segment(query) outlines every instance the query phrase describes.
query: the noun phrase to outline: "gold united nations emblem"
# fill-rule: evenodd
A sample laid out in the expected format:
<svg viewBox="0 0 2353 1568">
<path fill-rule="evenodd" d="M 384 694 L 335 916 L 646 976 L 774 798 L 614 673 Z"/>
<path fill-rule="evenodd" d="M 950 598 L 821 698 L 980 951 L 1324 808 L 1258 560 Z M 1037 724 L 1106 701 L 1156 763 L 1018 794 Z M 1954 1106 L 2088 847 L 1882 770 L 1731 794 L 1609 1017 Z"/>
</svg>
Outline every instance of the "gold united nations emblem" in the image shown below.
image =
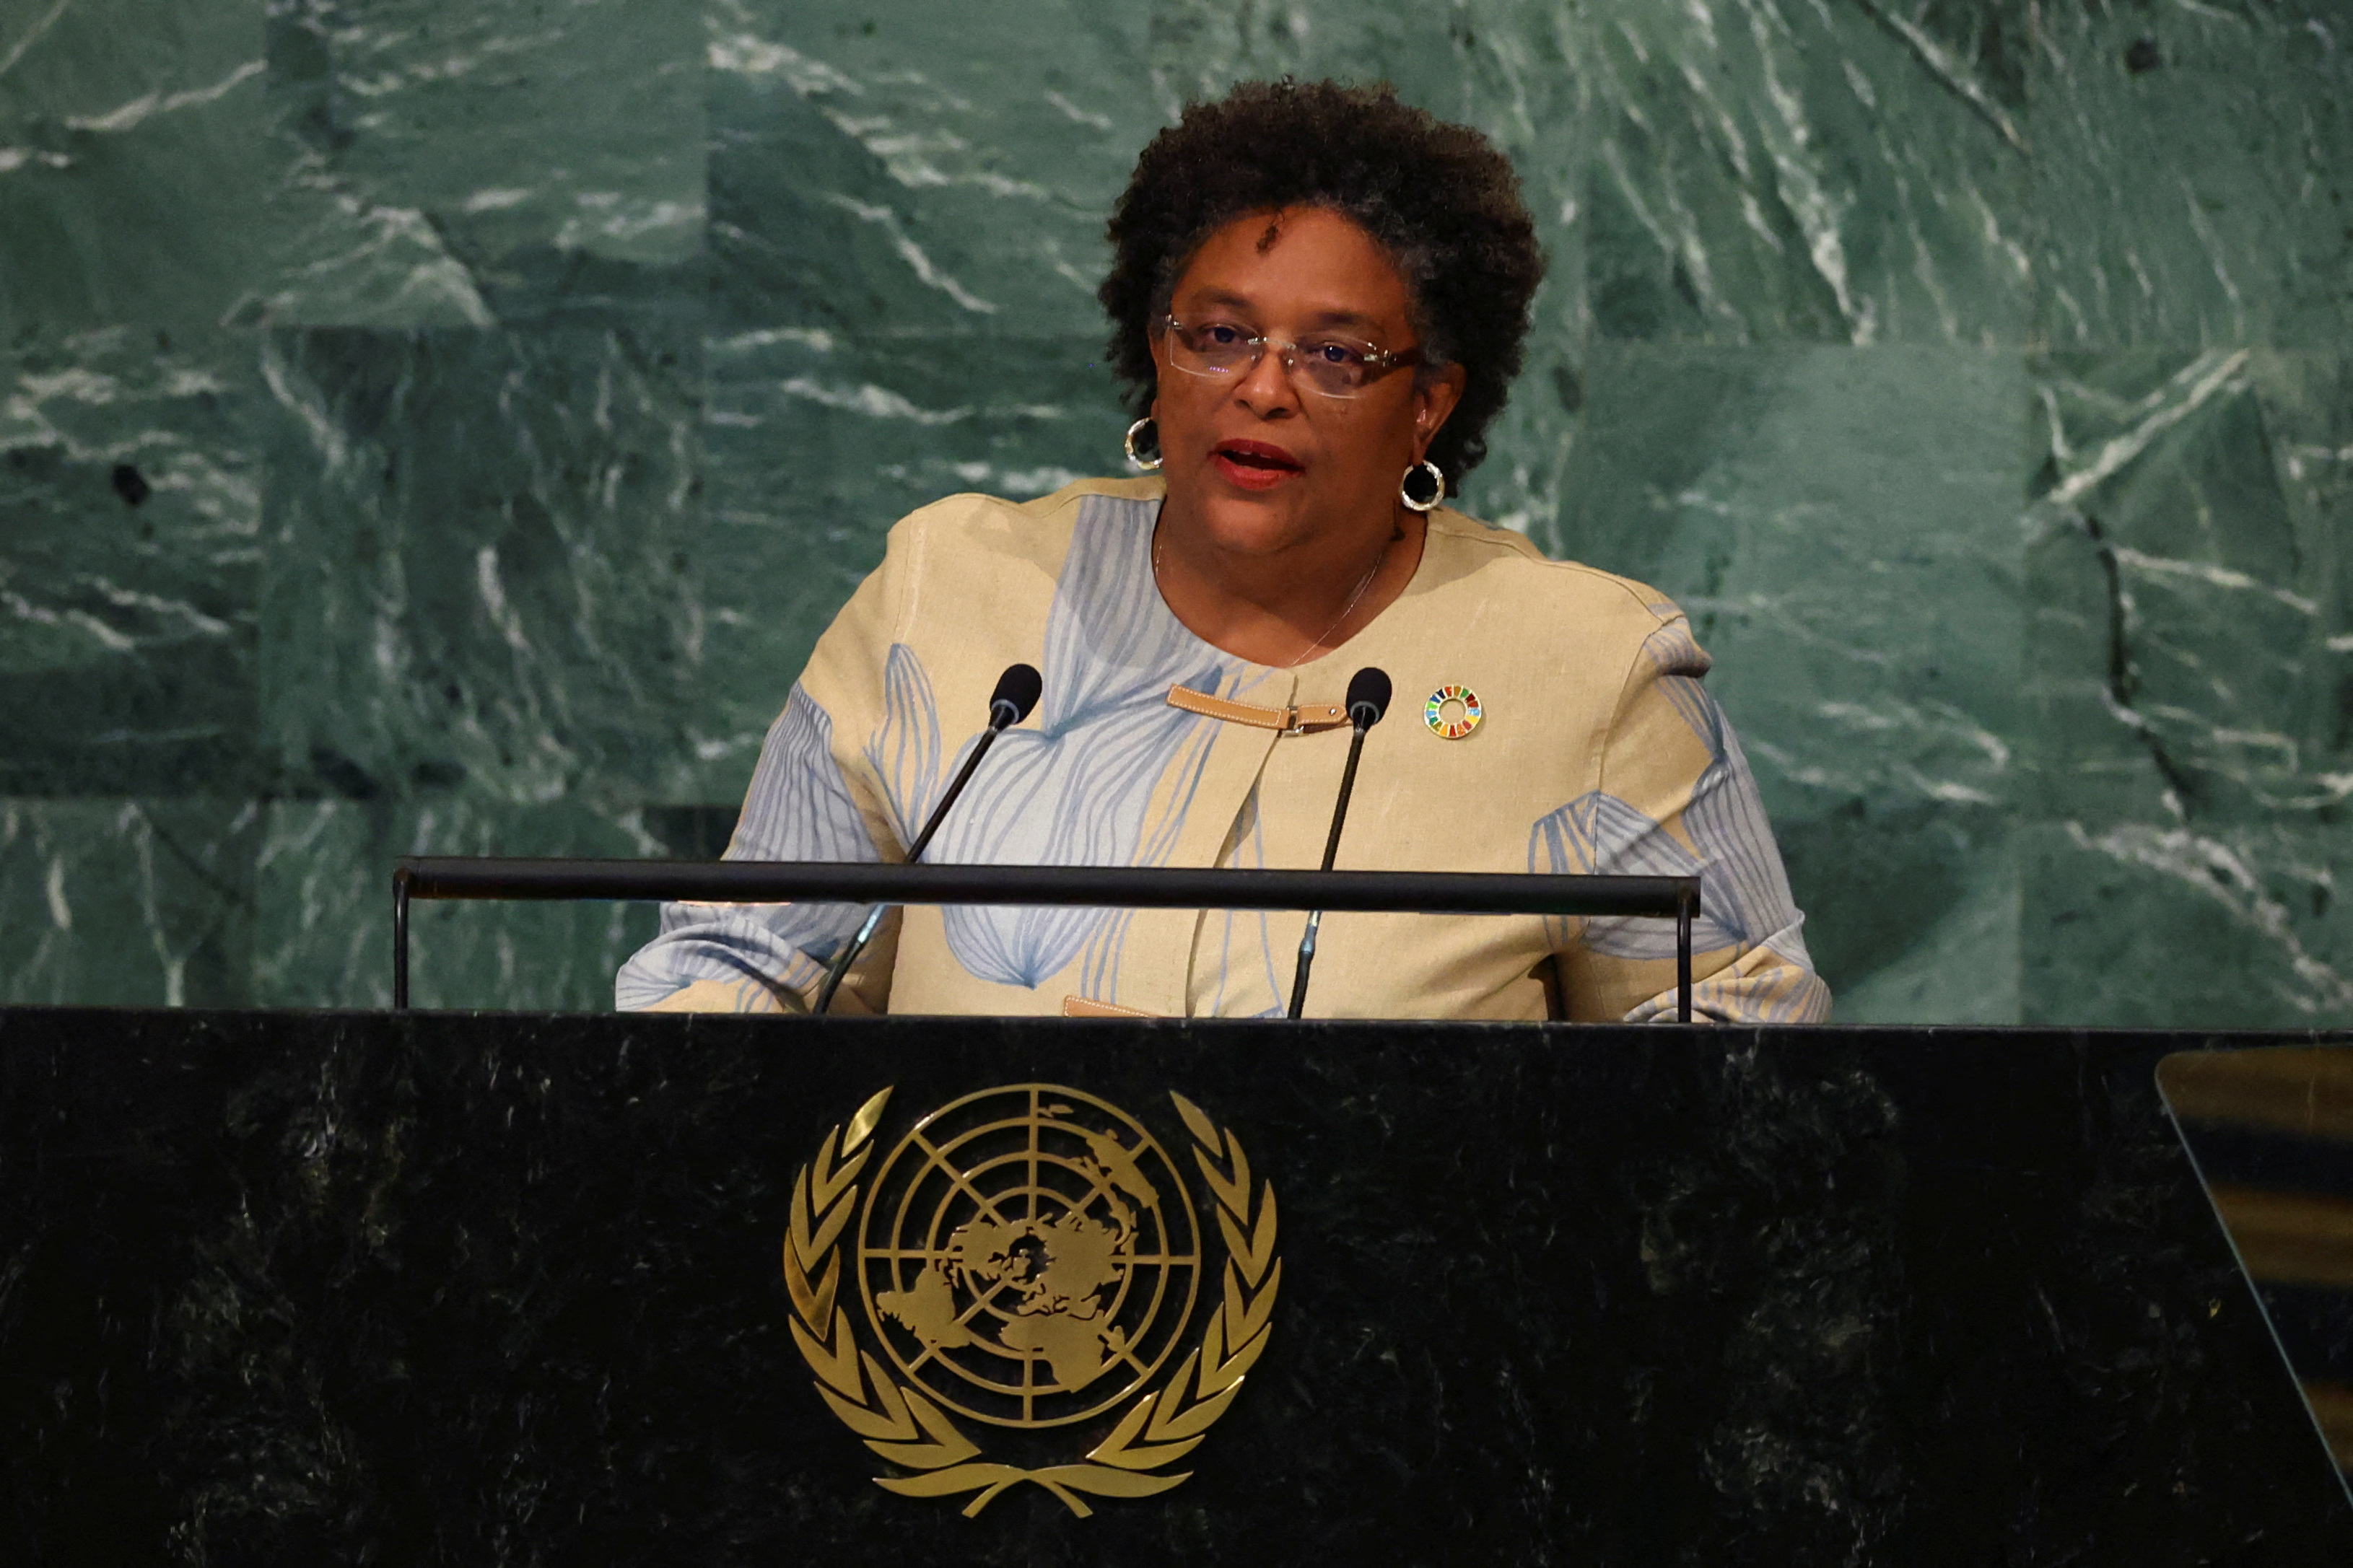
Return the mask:
<svg viewBox="0 0 2353 1568">
<path fill-rule="evenodd" d="M 1092 1510 L 1080 1494 L 1139 1498 L 1171 1489 L 1191 1473 L 1171 1471 L 1228 1408 L 1267 1343 L 1281 1277 L 1272 1184 L 1256 1191 L 1241 1145 L 1191 1102 L 1171 1094 L 1210 1198 L 1224 1266 L 1213 1275 L 1186 1166 L 1140 1121 L 1109 1102 L 1065 1086 L 1026 1084 L 981 1090 L 931 1111 L 875 1163 L 887 1088 L 831 1132 L 796 1180 L 783 1258 L 796 1341 L 832 1412 L 901 1474 L 875 1478 L 882 1488 L 911 1497 L 970 1497 L 967 1517 L 1022 1482 L 1039 1484 L 1082 1517 Z M 1203 1297 L 1210 1305 L 1198 1339 L 1187 1337 Z"/>
</svg>

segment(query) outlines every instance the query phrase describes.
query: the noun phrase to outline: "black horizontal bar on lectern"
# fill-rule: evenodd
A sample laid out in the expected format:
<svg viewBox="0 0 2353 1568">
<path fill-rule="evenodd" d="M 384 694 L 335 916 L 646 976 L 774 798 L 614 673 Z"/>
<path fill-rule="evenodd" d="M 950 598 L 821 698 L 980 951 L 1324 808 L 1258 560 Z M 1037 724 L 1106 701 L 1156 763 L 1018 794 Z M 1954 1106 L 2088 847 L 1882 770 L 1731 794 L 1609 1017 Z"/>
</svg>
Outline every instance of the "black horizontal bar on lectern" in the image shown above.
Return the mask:
<svg viewBox="0 0 2353 1568">
<path fill-rule="evenodd" d="M 438 900 L 581 900 L 1011 905 L 1590 916 L 1672 917 L 1700 894 L 1698 878 L 1394 871 L 1086 867 L 417 857 L 399 860 L 410 898 Z"/>
<path fill-rule="evenodd" d="M 396 863 L 394 1007 L 407 1006 L 407 905 L 411 899 L 553 901 L 580 900 L 756 903 L 792 902 L 1262 910 L 1676 919 L 1679 1012 L 1690 1019 L 1690 925 L 1700 910 L 1700 879 L 1691 877 L 1163 868 L 1072 867 L 453 857 L 410 857 Z"/>
</svg>

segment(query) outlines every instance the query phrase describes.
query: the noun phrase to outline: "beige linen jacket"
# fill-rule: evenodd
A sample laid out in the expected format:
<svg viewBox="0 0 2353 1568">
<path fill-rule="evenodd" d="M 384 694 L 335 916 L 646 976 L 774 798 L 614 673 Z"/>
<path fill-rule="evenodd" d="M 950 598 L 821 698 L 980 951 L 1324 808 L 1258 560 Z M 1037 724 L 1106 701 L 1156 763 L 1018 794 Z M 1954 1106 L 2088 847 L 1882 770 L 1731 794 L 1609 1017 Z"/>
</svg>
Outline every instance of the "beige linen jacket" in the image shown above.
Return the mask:
<svg viewBox="0 0 2353 1568">
<path fill-rule="evenodd" d="M 1420 564 L 1403 595 L 1348 643 L 1295 668 L 1271 668 L 1221 652 L 1187 631 L 1161 602 L 1149 563 L 1159 480 L 1085 480 L 1028 504 L 964 494 L 920 510 L 892 530 L 885 559 L 828 627 L 766 740 L 728 858 L 898 861 L 984 725 L 997 674 L 1015 660 L 1039 666 L 1045 688 L 1035 711 L 997 742 L 926 853 L 929 862 L 1282 868 L 1318 865 L 1349 740 L 1345 723 L 1300 734 L 1187 710 L 1168 700 L 1173 687 L 1263 710 L 1341 702 L 1353 672 L 1372 664 L 1392 675 L 1397 698 L 1367 741 L 1336 865 L 1359 868 L 1700 874 L 1704 909 L 1695 934 L 1696 1007 L 1715 1020 L 1813 1021 L 1828 1016 L 1829 993 L 1810 967 L 1781 863 L 1735 733 L 1699 680 L 1708 666 L 1678 607 L 1642 584 L 1543 556 L 1524 538 L 1444 510 L 1431 513 Z M 1277 1016 L 1285 1009 L 1303 913 L 913 907 L 893 914 L 835 1006 L 896 1013 L 1026 1015 L 1113 1009 L 1158 1016 Z M 1671 1014 L 1674 973 L 1671 921 L 1337 914 L 1324 918 L 1306 1013 L 1319 1016 L 1638 1020 Z M 668 905 L 659 936 L 624 965 L 616 987 L 622 1008 L 760 1010 L 801 1007 L 864 911 L 842 905 Z M 1425 699 L 1450 685 L 1475 694 L 1482 718 L 1468 735 L 1447 740 L 1424 720 Z"/>
</svg>

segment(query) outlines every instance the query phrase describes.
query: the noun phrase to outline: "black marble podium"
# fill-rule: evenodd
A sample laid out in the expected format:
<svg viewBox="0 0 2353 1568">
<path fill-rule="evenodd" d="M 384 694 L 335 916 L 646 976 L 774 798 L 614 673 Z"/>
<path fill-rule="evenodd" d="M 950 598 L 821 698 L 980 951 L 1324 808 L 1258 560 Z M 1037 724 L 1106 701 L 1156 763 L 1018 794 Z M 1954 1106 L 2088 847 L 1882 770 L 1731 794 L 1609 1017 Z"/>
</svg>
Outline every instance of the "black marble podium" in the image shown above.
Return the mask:
<svg viewBox="0 0 2353 1568">
<path fill-rule="evenodd" d="M 0 1555 L 9 1562 L 271 1563 L 2318 1563 L 2353 1554 L 2353 1513 L 2158 1100 L 2152 1070 L 2166 1052 L 2232 1039 L 2047 1031 L 1221 1025 L 18 1010 L 0 1013 L 0 1427 L 8 1435 Z M 1072 1510 L 1038 1485 L 1015 1486 L 968 1519 L 960 1498 L 909 1498 L 817 1392 L 781 1267 L 798 1172 L 879 1089 L 893 1089 L 872 1146 L 899 1142 L 920 1113 L 982 1089 L 1035 1082 L 1069 1086 L 1128 1110 L 1188 1164 L 1174 1090 L 1222 1123 L 1280 1198 L 1282 1281 L 1265 1352 L 1166 1492 Z"/>
</svg>

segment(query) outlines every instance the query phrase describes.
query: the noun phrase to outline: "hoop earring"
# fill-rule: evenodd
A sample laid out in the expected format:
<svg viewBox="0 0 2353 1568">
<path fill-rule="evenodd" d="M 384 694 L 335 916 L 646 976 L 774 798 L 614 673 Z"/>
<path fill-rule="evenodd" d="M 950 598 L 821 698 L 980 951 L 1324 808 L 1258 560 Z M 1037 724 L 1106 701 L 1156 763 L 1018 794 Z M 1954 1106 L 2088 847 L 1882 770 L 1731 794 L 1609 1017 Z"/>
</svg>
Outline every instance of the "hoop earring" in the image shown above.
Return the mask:
<svg viewBox="0 0 2353 1568">
<path fill-rule="evenodd" d="M 1426 513 L 1438 508 L 1446 497 L 1446 482 L 1443 471 L 1433 462 L 1425 459 L 1408 470 L 1400 484 L 1400 500 L 1405 507 L 1419 513 Z M 1409 483 L 1414 475 L 1426 469 L 1432 478 L 1431 494 L 1425 500 L 1417 499 L 1410 491 Z"/>
<path fill-rule="evenodd" d="M 1158 434 L 1155 421 L 1148 416 L 1135 421 L 1127 430 L 1124 445 L 1127 460 L 1138 469 L 1145 471 L 1156 470 L 1162 467 L 1164 458 L 1158 450 Z M 1138 436 L 1148 427 L 1152 429 L 1153 455 L 1147 459 L 1139 451 Z"/>
</svg>

